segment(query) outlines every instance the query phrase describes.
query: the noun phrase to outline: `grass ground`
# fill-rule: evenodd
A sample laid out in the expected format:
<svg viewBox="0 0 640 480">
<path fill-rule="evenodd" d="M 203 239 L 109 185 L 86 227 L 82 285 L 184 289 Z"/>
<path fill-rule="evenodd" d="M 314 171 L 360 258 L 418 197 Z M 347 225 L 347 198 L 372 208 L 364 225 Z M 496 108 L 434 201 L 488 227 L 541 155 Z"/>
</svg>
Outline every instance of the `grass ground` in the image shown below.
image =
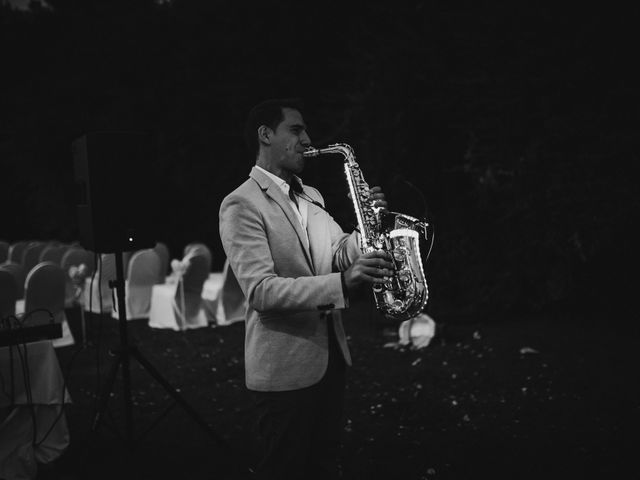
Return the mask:
<svg viewBox="0 0 640 480">
<path fill-rule="evenodd" d="M 349 373 L 344 438 L 341 458 L 345 479 L 443 479 L 624 478 L 626 469 L 635 469 L 631 438 L 637 433 L 640 388 L 635 368 L 639 342 L 637 330 L 614 328 L 615 318 L 588 318 L 568 312 L 518 316 L 493 320 L 436 318 L 437 333 L 429 346 L 420 350 L 389 346 L 398 340 L 395 326 L 381 323 L 368 302 L 362 300 L 345 313 L 345 323 L 355 362 Z M 121 382 L 119 376 L 105 418 L 97 432 L 90 431 L 96 408 L 96 392 L 114 358 L 111 351 L 119 344 L 117 323 L 109 317 L 89 319 L 89 346 L 79 351 L 76 346 L 57 350 L 62 367 L 68 370 L 67 381 L 74 403 L 66 410 L 72 436 L 69 451 L 39 476 L 44 479 L 127 478 L 169 479 L 250 478 L 229 473 L 229 456 L 179 405 L 164 412 L 172 403 L 166 392 L 134 361 L 132 365 L 134 445 L 128 446 L 118 431 L 124 426 Z M 230 445 L 244 465 L 254 461 L 249 400 L 243 385 L 243 324 L 181 332 L 149 329 L 145 321 L 130 321 L 127 329 L 141 352 L 221 438 Z M 77 318 L 70 314 L 72 326 L 77 331 Z M 155 427 L 141 435 L 155 421 Z"/>
</svg>

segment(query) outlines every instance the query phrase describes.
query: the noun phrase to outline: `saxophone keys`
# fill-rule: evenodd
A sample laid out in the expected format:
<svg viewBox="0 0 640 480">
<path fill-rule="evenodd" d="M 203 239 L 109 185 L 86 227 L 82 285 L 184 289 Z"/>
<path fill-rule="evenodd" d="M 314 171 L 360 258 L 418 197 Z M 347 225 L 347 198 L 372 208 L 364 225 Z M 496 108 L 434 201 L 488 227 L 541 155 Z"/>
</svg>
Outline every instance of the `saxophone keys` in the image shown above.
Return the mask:
<svg viewBox="0 0 640 480">
<path fill-rule="evenodd" d="M 405 256 L 403 252 L 396 250 L 394 250 L 393 253 L 393 257 L 395 261 L 399 262 L 403 262 L 405 258 Z"/>
<path fill-rule="evenodd" d="M 410 283 L 412 277 L 411 273 L 405 270 L 398 273 L 397 277 L 400 283 L 404 285 L 406 285 Z"/>
<path fill-rule="evenodd" d="M 404 308 L 404 303 L 400 300 L 394 300 L 391 305 L 394 310 L 397 311 L 402 311 Z"/>
</svg>

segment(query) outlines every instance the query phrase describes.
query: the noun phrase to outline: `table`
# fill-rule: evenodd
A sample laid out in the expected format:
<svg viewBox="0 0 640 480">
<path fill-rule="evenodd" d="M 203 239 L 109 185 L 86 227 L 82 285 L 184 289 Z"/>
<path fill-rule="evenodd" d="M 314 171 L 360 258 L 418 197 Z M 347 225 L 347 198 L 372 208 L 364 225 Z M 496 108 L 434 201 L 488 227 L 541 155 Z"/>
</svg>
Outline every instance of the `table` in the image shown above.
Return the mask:
<svg viewBox="0 0 640 480">
<path fill-rule="evenodd" d="M 36 478 L 38 463 L 48 463 L 59 457 L 66 449 L 70 442 L 69 431 L 62 403 L 71 403 L 71 399 L 65 386 L 63 377 L 52 342 L 48 340 L 17 346 L 9 346 L 0 348 L 0 419 L 0 478 Z M 29 388 L 25 388 L 26 383 L 22 373 L 26 363 L 30 377 Z M 36 429 L 36 445 L 33 444 L 34 416 Z"/>
</svg>

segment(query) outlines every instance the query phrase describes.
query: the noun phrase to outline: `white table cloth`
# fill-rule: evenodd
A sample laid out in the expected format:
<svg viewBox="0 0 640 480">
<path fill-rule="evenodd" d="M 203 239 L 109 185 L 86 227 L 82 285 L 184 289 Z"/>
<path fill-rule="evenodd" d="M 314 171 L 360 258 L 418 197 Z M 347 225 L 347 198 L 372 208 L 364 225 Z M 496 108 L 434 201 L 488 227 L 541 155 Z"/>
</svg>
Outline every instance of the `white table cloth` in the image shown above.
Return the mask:
<svg viewBox="0 0 640 480">
<path fill-rule="evenodd" d="M 0 391 L 0 457 L 0 478 L 13 479 L 36 479 L 38 463 L 48 463 L 59 457 L 66 449 L 70 442 L 68 427 L 62 404 L 70 403 L 71 399 L 64 385 L 64 379 L 51 341 L 26 343 L 26 349 L 22 346 L 0 347 L 0 376 L 3 382 L 3 387 Z M 23 372 L 26 367 L 23 359 L 27 360 L 30 383 L 27 389 Z M 34 423 L 31 409 L 35 415 L 36 445 L 33 445 L 33 437 Z M 16 348 L 20 348 L 21 357 Z"/>
</svg>

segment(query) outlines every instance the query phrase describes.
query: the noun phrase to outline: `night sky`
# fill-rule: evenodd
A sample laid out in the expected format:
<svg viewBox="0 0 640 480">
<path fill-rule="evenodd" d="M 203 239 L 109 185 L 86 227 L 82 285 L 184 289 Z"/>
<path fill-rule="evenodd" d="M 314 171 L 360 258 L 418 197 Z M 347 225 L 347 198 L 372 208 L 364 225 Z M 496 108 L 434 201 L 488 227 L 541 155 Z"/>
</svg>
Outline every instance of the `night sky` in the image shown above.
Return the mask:
<svg viewBox="0 0 640 480">
<path fill-rule="evenodd" d="M 242 144 L 242 125 L 248 109 L 262 98 L 300 96 L 307 106 L 305 116 L 315 146 L 342 141 L 353 146 L 368 183 L 382 185 L 394 210 L 430 219 L 438 234 L 428 270 L 436 289 L 432 308 L 443 310 L 470 309 L 537 309 L 559 302 L 576 302 L 595 291 L 609 300 L 621 294 L 617 285 L 593 283 L 604 276 L 612 278 L 637 256 L 632 228 L 640 209 L 631 169 L 638 159 L 638 76 L 636 72 L 636 9 L 550 7 L 504 2 L 466 7 L 428 2 L 372 2 L 354 5 L 325 2 L 139 1 L 49 0 L 46 7 L 15 11 L 4 1 L 1 13 L 0 51 L 3 61 L 0 148 L 4 240 L 53 239 L 69 242 L 78 239 L 71 141 L 95 130 L 145 130 L 153 133 L 157 149 L 152 175 L 139 179 L 140 192 L 152 201 L 158 239 L 168 243 L 175 258 L 188 241 L 205 241 L 214 251 L 214 269 L 221 269 L 224 259 L 218 236 L 218 208 L 223 197 L 245 179 L 252 164 Z M 329 211 L 346 230 L 353 226 L 354 218 L 339 160 L 329 158 L 309 164 L 302 179 L 323 191 Z"/>
</svg>

